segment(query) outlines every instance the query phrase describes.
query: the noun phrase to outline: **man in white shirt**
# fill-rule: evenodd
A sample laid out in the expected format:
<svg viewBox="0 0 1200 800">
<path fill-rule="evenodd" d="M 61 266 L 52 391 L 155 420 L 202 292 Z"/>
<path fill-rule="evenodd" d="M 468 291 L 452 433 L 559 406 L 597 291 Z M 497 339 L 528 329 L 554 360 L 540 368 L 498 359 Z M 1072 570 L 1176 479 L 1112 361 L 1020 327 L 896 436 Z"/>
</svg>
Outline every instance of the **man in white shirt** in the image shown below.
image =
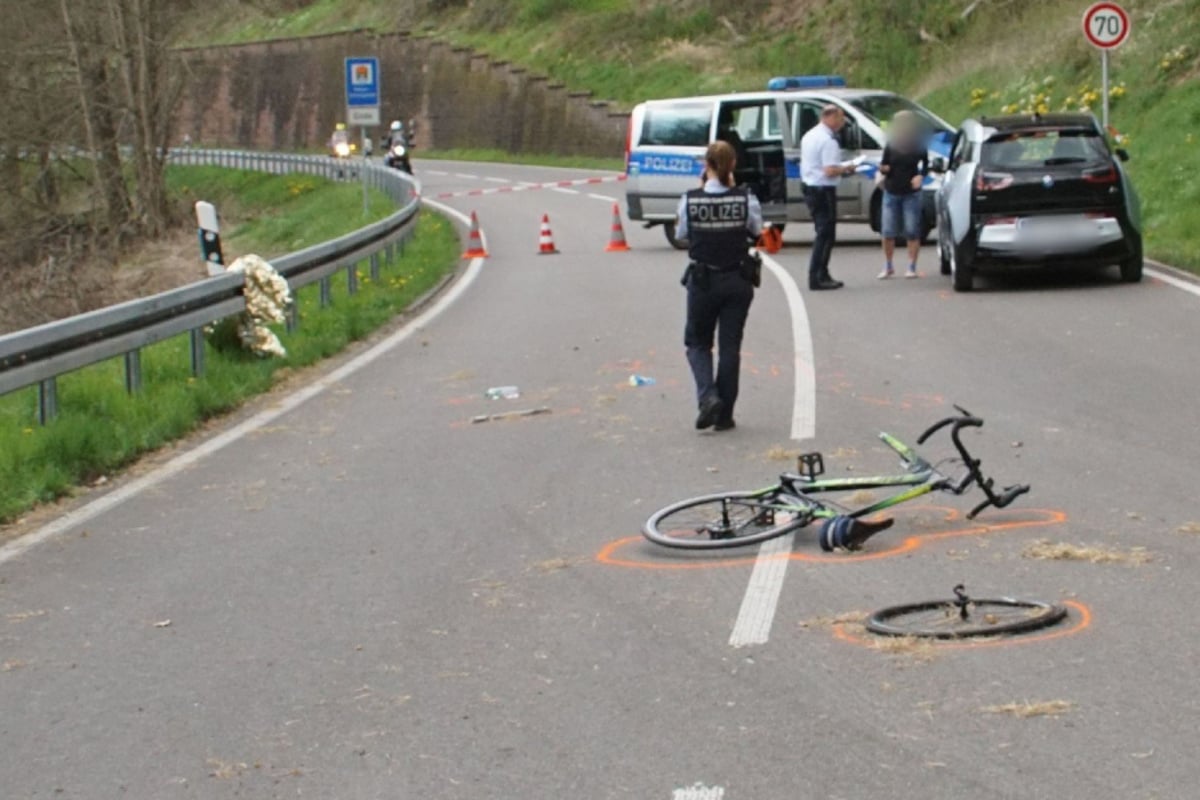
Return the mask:
<svg viewBox="0 0 1200 800">
<path fill-rule="evenodd" d="M 841 164 L 841 150 L 836 134 L 845 125 L 845 115 L 840 107 L 831 104 L 823 107 L 820 116 L 820 123 L 812 127 L 803 137 L 801 143 L 801 175 L 804 186 L 805 201 L 813 221 L 816 235 L 813 243 L 809 269 L 809 290 L 828 290 L 841 288 L 843 283 L 832 278 L 829 272 L 829 261 L 836 237 L 837 189 L 841 177 L 852 174 L 855 167 Z"/>
</svg>

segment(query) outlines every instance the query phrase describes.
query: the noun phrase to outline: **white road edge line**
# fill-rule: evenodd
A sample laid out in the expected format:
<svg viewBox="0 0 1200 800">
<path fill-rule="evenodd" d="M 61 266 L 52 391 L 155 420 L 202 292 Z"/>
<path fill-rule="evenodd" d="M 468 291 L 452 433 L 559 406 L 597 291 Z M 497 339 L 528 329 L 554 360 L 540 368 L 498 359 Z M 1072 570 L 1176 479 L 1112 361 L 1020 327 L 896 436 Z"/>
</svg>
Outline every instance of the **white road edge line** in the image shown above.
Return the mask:
<svg viewBox="0 0 1200 800">
<path fill-rule="evenodd" d="M 610 197 L 609 196 L 592 193 L 588 193 L 587 197 L 592 199 L 599 200 L 607 202 L 616 202 L 616 198 Z"/>
<path fill-rule="evenodd" d="M 197 462 L 265 426 L 353 374 L 393 349 L 445 311 L 466 291 L 481 272 L 483 258 L 474 258 L 470 263 L 464 275 L 427 309 L 390 336 L 310 385 L 284 398 L 267 409 L 177 457 L 149 473 L 132 481 L 32 532 L 0 547 L 0 565 L 16 558 L 44 542 L 100 515 L 142 492 L 178 474 Z M 467 228 L 471 223 L 470 217 L 441 203 L 426 199 L 423 203 L 457 219 Z M 486 251 L 486 239 L 481 231 L 481 244 Z"/>
<path fill-rule="evenodd" d="M 1145 274 L 1170 285 L 1200 297 L 1200 285 L 1180 279 L 1161 271 L 1151 268 L 1145 268 Z"/>
<path fill-rule="evenodd" d="M 735 648 L 767 643 L 786 574 L 794 538 L 790 534 L 766 541 L 760 546 L 755 563 L 729 642 Z M 803 298 L 792 276 L 775 260 L 764 254 L 763 262 L 782 286 L 789 308 L 792 325 L 795 375 L 791 438 L 797 441 L 815 436 L 815 380 L 813 346 L 809 322 Z"/>
</svg>

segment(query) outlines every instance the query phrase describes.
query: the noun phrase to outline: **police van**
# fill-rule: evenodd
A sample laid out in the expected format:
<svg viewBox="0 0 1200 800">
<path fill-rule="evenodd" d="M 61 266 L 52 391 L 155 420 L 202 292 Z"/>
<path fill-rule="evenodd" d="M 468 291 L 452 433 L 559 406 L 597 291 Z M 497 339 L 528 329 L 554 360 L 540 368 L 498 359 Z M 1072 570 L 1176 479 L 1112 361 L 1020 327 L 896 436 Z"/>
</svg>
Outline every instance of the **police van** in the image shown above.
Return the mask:
<svg viewBox="0 0 1200 800">
<path fill-rule="evenodd" d="M 782 228 L 787 222 L 810 219 L 803 197 L 800 167 L 801 136 L 819 122 L 821 107 L 833 103 L 845 111 L 846 123 L 838 135 L 844 161 L 862 156 L 866 163 L 878 164 L 886 138 L 886 125 L 899 110 L 913 111 L 927 138 L 930 154 L 947 156 L 953 137 L 953 127 L 924 107 L 895 93 L 880 90 L 847 88 L 841 76 L 797 76 L 770 79 L 767 91 L 647 101 L 637 105 L 630 115 L 626 150 L 626 196 L 628 217 L 651 226 L 662 225 L 669 243 L 681 249 L 687 246 L 675 238 L 675 214 L 681 193 L 699 187 L 707 145 L 720 138 L 732 143 L 738 155 L 735 179 L 755 192 L 762 206 L 764 219 Z M 868 169 L 841 180 L 838 192 L 838 220 L 867 222 L 878 232 L 881 192 L 874 179 L 874 170 Z M 938 176 L 930 174 L 923 191 L 923 234 L 935 228 L 934 197 Z"/>
</svg>

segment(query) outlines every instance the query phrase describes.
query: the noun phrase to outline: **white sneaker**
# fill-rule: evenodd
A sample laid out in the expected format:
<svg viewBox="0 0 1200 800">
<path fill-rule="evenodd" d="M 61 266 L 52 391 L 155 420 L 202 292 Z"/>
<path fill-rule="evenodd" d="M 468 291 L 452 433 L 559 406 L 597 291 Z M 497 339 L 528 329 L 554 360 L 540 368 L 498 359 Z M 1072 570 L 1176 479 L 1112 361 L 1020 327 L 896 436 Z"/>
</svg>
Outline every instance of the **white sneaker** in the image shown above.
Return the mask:
<svg viewBox="0 0 1200 800">
<path fill-rule="evenodd" d="M 915 267 L 911 267 L 906 271 L 905 278 L 908 279 L 914 279 L 920 277 Z"/>
<path fill-rule="evenodd" d="M 878 274 L 877 279 L 887 279 L 893 277 L 894 273 L 893 269 L 885 266 L 885 268 Z"/>
</svg>

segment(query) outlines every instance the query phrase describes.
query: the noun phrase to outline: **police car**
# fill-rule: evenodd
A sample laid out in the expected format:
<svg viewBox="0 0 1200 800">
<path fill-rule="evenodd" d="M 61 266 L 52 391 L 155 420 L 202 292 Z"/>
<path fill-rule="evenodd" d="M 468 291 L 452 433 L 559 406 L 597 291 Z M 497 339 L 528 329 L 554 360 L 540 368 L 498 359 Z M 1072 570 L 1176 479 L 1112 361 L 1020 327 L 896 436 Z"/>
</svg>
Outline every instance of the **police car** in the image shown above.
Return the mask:
<svg viewBox="0 0 1200 800">
<path fill-rule="evenodd" d="M 869 163 L 878 163 L 887 138 L 885 127 L 898 110 L 911 110 L 925 129 L 931 155 L 948 155 L 954 129 L 926 108 L 895 93 L 880 90 L 847 88 L 841 76 L 795 76 L 771 79 L 767 91 L 645 101 L 631 112 L 626 147 L 626 197 L 628 218 L 645 222 L 647 227 L 662 225 L 668 241 L 678 249 L 687 246 L 675 238 L 675 212 L 681 194 L 700 185 L 705 150 L 712 141 L 723 139 L 732 143 L 738 154 L 736 181 L 751 188 L 762 204 L 764 219 L 780 227 L 789 222 L 809 219 L 800 176 L 800 139 L 818 121 L 822 106 L 833 103 L 845 110 L 846 124 L 838 135 L 845 161 L 861 156 Z M 842 180 L 838 192 L 838 219 L 868 223 L 878 232 L 881 194 L 870 169 Z M 940 178 L 930 175 L 924 191 L 924 235 L 935 227 L 934 193 Z"/>
</svg>

